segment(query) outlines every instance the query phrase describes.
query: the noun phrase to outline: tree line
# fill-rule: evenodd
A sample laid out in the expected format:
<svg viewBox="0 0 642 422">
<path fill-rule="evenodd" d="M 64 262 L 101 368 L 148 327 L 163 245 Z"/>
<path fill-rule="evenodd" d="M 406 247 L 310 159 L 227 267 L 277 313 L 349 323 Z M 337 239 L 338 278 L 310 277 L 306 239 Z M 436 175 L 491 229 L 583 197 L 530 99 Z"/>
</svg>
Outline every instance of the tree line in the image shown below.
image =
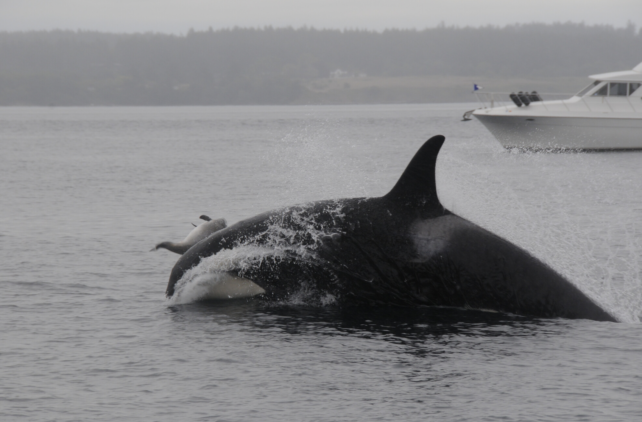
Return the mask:
<svg viewBox="0 0 642 422">
<path fill-rule="evenodd" d="M 313 81 L 370 77 L 399 79 L 415 77 L 553 78 L 579 76 L 610 71 L 630 69 L 642 61 L 642 31 L 631 24 L 621 29 L 606 25 L 588 25 L 572 23 L 542 24 L 534 23 L 501 27 L 450 27 L 443 25 L 423 30 L 392 29 L 383 31 L 318 29 L 312 28 L 238 28 L 198 31 L 190 30 L 184 35 L 153 33 L 122 34 L 64 30 L 17 32 L 0 32 L 0 105 L 199 105 L 222 104 L 291 104 L 321 101 L 309 86 Z M 372 101 L 386 101 L 374 95 Z M 349 90 L 351 84 L 343 83 L 343 88 Z"/>
</svg>

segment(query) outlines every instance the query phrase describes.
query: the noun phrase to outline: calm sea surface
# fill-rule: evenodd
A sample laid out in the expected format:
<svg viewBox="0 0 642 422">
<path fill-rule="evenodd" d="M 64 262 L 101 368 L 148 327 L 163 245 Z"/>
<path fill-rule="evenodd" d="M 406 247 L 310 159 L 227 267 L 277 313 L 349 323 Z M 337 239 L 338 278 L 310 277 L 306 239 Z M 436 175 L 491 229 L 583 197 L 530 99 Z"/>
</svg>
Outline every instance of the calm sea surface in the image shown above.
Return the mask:
<svg viewBox="0 0 642 422">
<path fill-rule="evenodd" d="M 610 153 L 523 153 L 503 150 L 479 122 L 459 122 L 470 104 L 432 105 L 284 107 L 82 108 L 0 108 L 0 421 L 373 421 L 636 421 L 642 413 L 642 152 Z M 421 143 L 436 133 L 447 137 L 437 164 L 437 181 L 441 202 L 452 211 L 512 241 L 547 262 L 620 319 L 620 323 L 542 319 L 445 309 L 342 310 L 331 306 L 317 308 L 291 303 L 270 306 L 252 301 L 167 303 L 164 294 L 169 272 L 179 256 L 166 251 L 148 252 L 160 240 L 182 240 L 202 213 L 231 223 L 269 209 L 319 199 L 383 195 L 391 188 Z"/>
</svg>

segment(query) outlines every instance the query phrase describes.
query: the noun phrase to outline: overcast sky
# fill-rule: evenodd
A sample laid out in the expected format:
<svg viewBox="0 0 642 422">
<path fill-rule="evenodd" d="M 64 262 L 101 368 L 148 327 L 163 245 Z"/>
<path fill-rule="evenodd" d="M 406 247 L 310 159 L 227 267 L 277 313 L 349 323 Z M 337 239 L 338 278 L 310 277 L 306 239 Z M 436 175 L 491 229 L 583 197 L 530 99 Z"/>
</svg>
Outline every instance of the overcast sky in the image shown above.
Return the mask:
<svg viewBox="0 0 642 422">
<path fill-rule="evenodd" d="M 587 24 L 607 24 L 623 28 L 629 20 L 639 28 L 642 24 L 642 0 L 257 0 L 0 0 L 0 31 L 56 29 L 76 29 L 116 32 L 158 32 L 185 33 L 189 28 L 204 30 L 211 26 L 215 29 L 237 26 L 248 27 L 259 27 L 270 25 L 277 27 L 289 26 L 300 27 L 305 25 L 321 28 L 382 30 L 386 28 L 419 28 L 434 27 L 443 21 L 447 25 L 468 26 L 499 25 L 536 22 L 583 22 Z"/>
</svg>

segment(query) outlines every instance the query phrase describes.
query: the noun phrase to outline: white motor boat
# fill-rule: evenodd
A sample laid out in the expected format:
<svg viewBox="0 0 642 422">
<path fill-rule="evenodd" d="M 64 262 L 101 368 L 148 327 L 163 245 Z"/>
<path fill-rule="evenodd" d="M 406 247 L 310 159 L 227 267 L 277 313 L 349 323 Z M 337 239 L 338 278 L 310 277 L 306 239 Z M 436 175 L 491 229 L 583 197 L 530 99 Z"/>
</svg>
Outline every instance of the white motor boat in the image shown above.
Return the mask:
<svg viewBox="0 0 642 422">
<path fill-rule="evenodd" d="M 642 149 L 642 62 L 632 70 L 591 75 L 592 82 L 578 93 L 567 99 L 561 100 L 542 100 L 553 94 L 544 94 L 521 92 L 508 94 L 475 92 L 484 106 L 473 111 L 472 115 L 479 119 L 504 147 L 508 148 L 557 150 L 562 149 L 603 150 Z"/>
</svg>

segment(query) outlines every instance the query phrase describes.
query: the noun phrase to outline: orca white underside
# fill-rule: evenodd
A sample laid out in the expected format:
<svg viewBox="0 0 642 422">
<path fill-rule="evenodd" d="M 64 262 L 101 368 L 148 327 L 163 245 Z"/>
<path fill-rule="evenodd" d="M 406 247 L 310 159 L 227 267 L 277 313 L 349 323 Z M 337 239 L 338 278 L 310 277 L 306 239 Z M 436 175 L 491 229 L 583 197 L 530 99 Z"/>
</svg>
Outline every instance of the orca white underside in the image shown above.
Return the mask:
<svg viewBox="0 0 642 422">
<path fill-rule="evenodd" d="M 190 283 L 192 292 L 187 295 L 192 296 L 198 296 L 198 300 L 226 300 L 247 298 L 265 293 L 265 290 L 250 280 L 225 272 L 215 272 L 202 274 L 194 278 Z"/>
</svg>

